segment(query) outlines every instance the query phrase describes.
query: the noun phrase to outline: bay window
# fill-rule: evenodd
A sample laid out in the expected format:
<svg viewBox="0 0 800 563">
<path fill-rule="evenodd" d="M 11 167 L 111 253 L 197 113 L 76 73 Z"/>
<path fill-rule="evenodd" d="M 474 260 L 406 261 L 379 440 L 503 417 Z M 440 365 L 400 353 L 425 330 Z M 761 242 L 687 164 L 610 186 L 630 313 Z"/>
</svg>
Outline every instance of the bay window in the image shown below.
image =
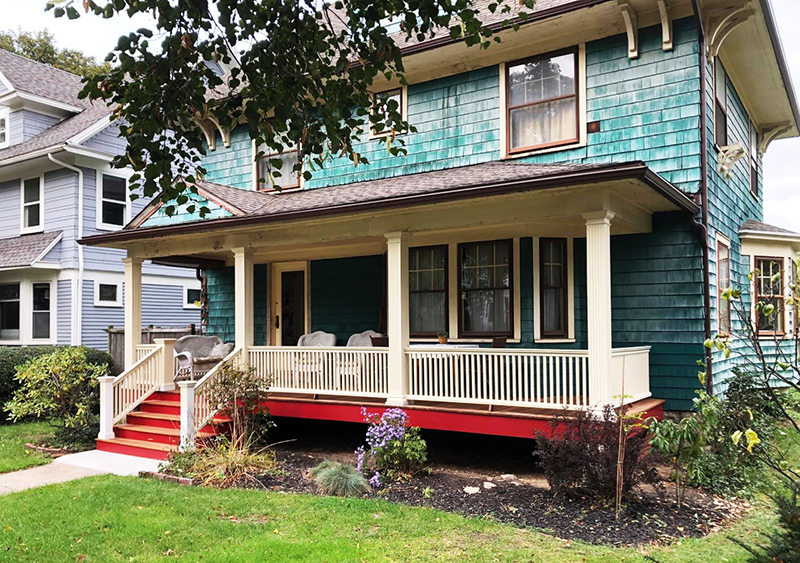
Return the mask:
<svg viewBox="0 0 800 563">
<path fill-rule="evenodd" d="M 512 272 L 513 247 L 511 240 L 459 244 L 458 249 L 460 282 L 459 287 L 459 336 L 513 336 L 513 324 L 512 313 L 513 309 Z"/>
<path fill-rule="evenodd" d="M 435 336 L 439 333 L 447 331 L 448 319 L 448 293 L 447 289 L 448 247 L 445 245 L 428 247 L 414 248 L 409 249 L 409 296 L 410 318 L 410 335 L 415 336 Z"/>
<path fill-rule="evenodd" d="M 0 285 L 0 340 L 8 340 L 15 341 L 20 339 L 20 283 L 8 283 Z"/>
<path fill-rule="evenodd" d="M 756 257 L 755 304 L 763 304 L 756 309 L 757 332 L 761 335 L 781 335 L 785 333 L 784 320 L 784 283 L 783 258 L 775 257 Z M 766 314 L 763 309 L 771 305 L 773 309 L 772 314 Z"/>
<path fill-rule="evenodd" d="M 50 339 L 51 291 L 51 284 L 49 283 L 32 283 L 32 339 Z"/>
</svg>

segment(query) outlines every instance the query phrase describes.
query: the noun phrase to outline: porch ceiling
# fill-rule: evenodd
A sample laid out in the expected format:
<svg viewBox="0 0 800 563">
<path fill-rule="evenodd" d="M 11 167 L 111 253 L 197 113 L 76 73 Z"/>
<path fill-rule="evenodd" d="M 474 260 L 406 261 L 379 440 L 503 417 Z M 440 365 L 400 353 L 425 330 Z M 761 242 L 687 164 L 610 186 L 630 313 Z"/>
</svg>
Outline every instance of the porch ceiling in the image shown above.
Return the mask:
<svg viewBox="0 0 800 563">
<path fill-rule="evenodd" d="M 137 228 L 85 238 L 80 243 L 128 249 L 131 254 L 144 258 L 193 255 L 199 259 L 229 259 L 231 248 L 250 247 L 271 258 L 297 258 L 296 249 L 304 245 L 310 253 L 323 257 L 334 250 L 340 253 L 383 252 L 386 232 L 405 231 L 411 235 L 412 244 L 426 244 L 457 233 L 461 239 L 537 234 L 541 236 L 585 236 L 584 212 L 603 210 L 614 211 L 613 234 L 625 234 L 650 231 L 652 213 L 679 210 L 694 213 L 699 209 L 692 199 L 639 162 L 601 165 L 532 165 L 508 163 L 492 163 L 349 185 L 275 195 L 237 190 L 224 186 L 205 185 L 221 199 L 231 192 L 239 196 L 264 198 L 264 206 L 245 215 L 159 227 Z"/>
</svg>

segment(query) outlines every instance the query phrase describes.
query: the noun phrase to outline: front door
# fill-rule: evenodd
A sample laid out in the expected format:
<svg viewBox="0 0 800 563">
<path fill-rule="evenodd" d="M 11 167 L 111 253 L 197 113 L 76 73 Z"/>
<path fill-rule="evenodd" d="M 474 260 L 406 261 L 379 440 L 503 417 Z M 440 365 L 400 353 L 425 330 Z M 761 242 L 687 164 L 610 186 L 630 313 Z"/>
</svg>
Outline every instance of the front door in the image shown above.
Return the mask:
<svg viewBox="0 0 800 563">
<path fill-rule="evenodd" d="M 275 346 L 296 346 L 300 337 L 307 332 L 307 316 L 306 297 L 307 293 L 306 280 L 306 263 L 287 263 L 285 264 L 275 264 L 273 271 L 274 288 L 273 293 L 273 334 Z"/>
</svg>

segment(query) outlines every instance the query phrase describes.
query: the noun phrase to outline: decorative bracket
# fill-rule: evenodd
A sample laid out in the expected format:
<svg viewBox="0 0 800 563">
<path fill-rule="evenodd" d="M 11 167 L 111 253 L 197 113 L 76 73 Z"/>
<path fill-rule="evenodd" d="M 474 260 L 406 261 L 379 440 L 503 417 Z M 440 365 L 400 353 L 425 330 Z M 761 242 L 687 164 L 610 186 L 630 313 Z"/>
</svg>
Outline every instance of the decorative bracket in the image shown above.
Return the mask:
<svg viewBox="0 0 800 563">
<path fill-rule="evenodd" d="M 738 7 L 729 7 L 711 11 L 708 16 L 705 27 L 708 56 L 712 62 L 719 53 L 722 44 L 734 29 L 756 15 L 749 1 Z"/>
<path fill-rule="evenodd" d="M 230 133 L 230 128 L 222 127 L 217 119 L 205 108 L 203 113 L 197 113 L 195 117 L 195 121 L 205 137 L 209 150 L 216 150 L 216 132 L 220 133 L 224 145 L 227 149 L 231 146 Z"/>
<path fill-rule="evenodd" d="M 760 132 L 760 138 L 758 148 L 760 155 L 764 155 L 772 141 L 776 140 L 781 135 L 791 129 L 791 124 L 787 122 L 788 123 L 773 124 L 764 126 Z"/>
<path fill-rule="evenodd" d="M 662 28 L 662 46 L 664 51 L 672 51 L 674 46 L 673 31 L 673 26 L 670 12 L 670 8 L 668 0 L 656 0 L 658 6 Z"/>
<path fill-rule="evenodd" d="M 730 179 L 732 175 L 734 166 L 741 158 L 745 156 L 746 152 L 741 143 L 737 142 L 737 143 L 719 148 L 718 161 L 718 173 L 726 180 Z"/>
<path fill-rule="evenodd" d="M 638 18 L 636 12 L 627 0 L 617 0 L 623 19 L 626 29 L 628 40 L 628 57 L 631 59 L 637 59 L 639 55 L 638 50 L 639 37 L 638 36 Z"/>
</svg>

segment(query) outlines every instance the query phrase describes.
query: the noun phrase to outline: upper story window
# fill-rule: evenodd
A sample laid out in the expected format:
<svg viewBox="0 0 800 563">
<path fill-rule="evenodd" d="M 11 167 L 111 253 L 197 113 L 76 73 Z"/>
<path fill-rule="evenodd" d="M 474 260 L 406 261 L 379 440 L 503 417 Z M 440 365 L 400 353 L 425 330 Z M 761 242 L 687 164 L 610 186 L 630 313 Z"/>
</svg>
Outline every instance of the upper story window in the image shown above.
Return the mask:
<svg viewBox="0 0 800 563">
<path fill-rule="evenodd" d="M 294 170 L 299 161 L 299 148 L 290 148 L 281 152 L 276 152 L 264 146 L 264 156 L 257 162 L 257 191 L 281 191 L 299 188 L 301 184 L 301 173 Z"/>
<path fill-rule="evenodd" d="M 772 313 L 767 315 L 757 309 L 757 330 L 760 335 L 784 335 L 784 298 L 784 283 L 783 258 L 777 257 L 759 257 L 755 259 L 756 271 L 755 287 L 756 291 L 756 303 L 762 303 L 764 307 L 770 305 L 774 308 Z"/>
<path fill-rule="evenodd" d="M 434 336 L 447 330 L 449 301 L 448 296 L 447 272 L 448 268 L 448 247 L 444 245 L 428 247 L 414 248 L 409 249 L 409 294 L 410 332 L 412 336 Z"/>
<path fill-rule="evenodd" d="M 758 184 L 758 135 L 757 130 L 753 122 L 751 120 L 749 130 L 749 152 L 750 174 L 750 187 L 751 193 L 758 198 L 759 193 Z"/>
<path fill-rule="evenodd" d="M 565 339 L 568 335 L 568 286 L 567 263 L 567 240 L 563 238 L 544 238 L 540 239 L 539 264 L 541 278 L 540 283 L 541 331 L 542 337 L 547 338 L 559 337 Z"/>
<path fill-rule="evenodd" d="M 115 230 L 121 228 L 126 224 L 128 214 L 127 179 L 102 173 L 98 217 L 98 228 Z"/>
<path fill-rule="evenodd" d="M 728 336 L 731 332 L 731 304 L 730 300 L 723 297 L 723 293 L 731 286 L 731 257 L 729 244 L 721 240 L 718 240 L 717 254 L 718 284 L 719 334 Z"/>
<path fill-rule="evenodd" d="M 506 68 L 506 95 L 507 147 L 509 153 L 519 152 L 579 142 L 579 106 L 577 76 L 578 50 L 571 50 L 539 56 L 508 64 Z"/>
<path fill-rule="evenodd" d="M 372 111 L 373 115 L 380 115 L 385 125 L 390 112 L 394 111 L 400 114 L 401 119 L 406 120 L 405 109 L 404 88 L 397 88 L 374 94 Z M 376 131 L 370 127 L 370 137 L 376 137 L 383 136 L 397 132 L 388 128 L 381 131 Z"/>
<path fill-rule="evenodd" d="M 0 109 L 0 149 L 4 148 L 9 146 L 10 142 L 9 134 L 9 111 L 6 107 L 6 109 Z"/>
<path fill-rule="evenodd" d="M 43 177 L 37 177 L 22 181 L 22 189 L 21 234 L 40 232 L 43 230 Z"/>
<path fill-rule="evenodd" d="M 203 299 L 202 296 L 202 289 L 198 288 L 192 288 L 184 286 L 184 300 L 183 309 L 197 309 L 201 307 Z"/>
<path fill-rule="evenodd" d="M 511 240 L 460 244 L 458 248 L 460 277 L 459 292 L 459 336 L 513 336 L 513 321 L 512 316 L 513 306 L 512 273 L 513 245 Z"/>
<path fill-rule="evenodd" d="M 728 145 L 727 102 L 727 74 L 719 57 L 714 58 L 714 85 L 715 107 L 714 120 L 715 118 L 715 142 L 720 147 Z"/>
<path fill-rule="evenodd" d="M 0 340 L 8 340 L 15 341 L 20 339 L 20 283 L 0 284 Z"/>
</svg>

